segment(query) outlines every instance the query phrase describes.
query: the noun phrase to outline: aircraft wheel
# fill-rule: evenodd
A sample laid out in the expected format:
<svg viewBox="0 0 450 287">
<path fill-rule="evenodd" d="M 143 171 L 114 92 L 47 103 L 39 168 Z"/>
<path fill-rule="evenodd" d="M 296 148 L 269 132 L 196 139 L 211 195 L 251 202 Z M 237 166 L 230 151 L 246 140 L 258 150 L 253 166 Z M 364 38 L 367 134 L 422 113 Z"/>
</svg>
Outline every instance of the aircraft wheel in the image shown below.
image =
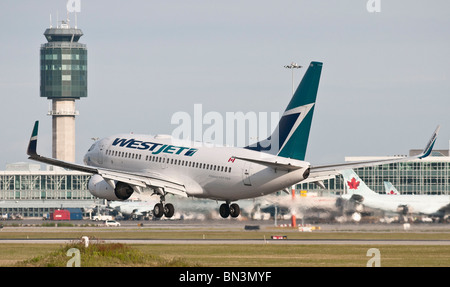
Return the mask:
<svg viewBox="0 0 450 287">
<path fill-rule="evenodd" d="M 358 212 L 354 212 L 351 217 L 354 222 L 358 222 L 360 221 L 362 217 L 360 213 Z"/>
<path fill-rule="evenodd" d="M 171 218 L 174 214 L 174 206 L 171 204 L 169 203 L 164 206 L 164 214 L 167 218 Z"/>
<path fill-rule="evenodd" d="M 238 204 L 234 203 L 235 204 L 231 204 L 229 208 L 230 209 L 230 213 L 231 217 L 235 218 L 239 216 L 240 214 L 240 208 Z"/>
<path fill-rule="evenodd" d="M 158 203 L 156 204 L 155 205 L 153 211 L 153 215 L 157 218 L 161 218 L 164 214 L 164 207 L 162 203 Z"/>
<path fill-rule="evenodd" d="M 221 205 L 219 209 L 219 212 L 222 218 L 227 218 L 230 214 L 230 208 L 228 204 L 225 203 Z"/>
</svg>

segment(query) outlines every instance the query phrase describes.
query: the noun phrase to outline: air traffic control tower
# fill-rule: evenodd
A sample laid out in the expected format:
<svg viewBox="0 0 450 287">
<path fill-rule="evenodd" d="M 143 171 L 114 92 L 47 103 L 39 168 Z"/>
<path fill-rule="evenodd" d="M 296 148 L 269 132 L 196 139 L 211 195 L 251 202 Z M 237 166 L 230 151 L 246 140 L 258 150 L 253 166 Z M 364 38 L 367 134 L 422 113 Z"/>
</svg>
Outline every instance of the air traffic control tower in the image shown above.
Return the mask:
<svg viewBox="0 0 450 287">
<path fill-rule="evenodd" d="M 75 117 L 79 114 L 75 107 L 75 100 L 82 98 L 87 97 L 87 50 L 86 45 L 78 42 L 83 33 L 80 29 L 70 27 L 68 23 L 64 21 L 55 28 L 51 27 L 47 29 L 44 34 L 48 42 L 41 45 L 40 54 L 40 96 L 52 100 L 52 107 L 48 113 L 52 118 L 52 154 L 54 158 L 70 162 L 75 162 Z"/>
</svg>

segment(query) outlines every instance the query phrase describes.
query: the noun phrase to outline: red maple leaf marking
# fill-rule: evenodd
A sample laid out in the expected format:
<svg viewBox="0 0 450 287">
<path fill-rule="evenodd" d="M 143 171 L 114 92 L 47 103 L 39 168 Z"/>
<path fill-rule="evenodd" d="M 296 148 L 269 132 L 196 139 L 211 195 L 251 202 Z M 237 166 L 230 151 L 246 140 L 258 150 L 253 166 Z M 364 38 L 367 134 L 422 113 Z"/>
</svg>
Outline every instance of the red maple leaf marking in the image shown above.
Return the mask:
<svg viewBox="0 0 450 287">
<path fill-rule="evenodd" d="M 391 190 L 390 193 L 391 195 L 395 194 L 393 190 Z"/>
<path fill-rule="evenodd" d="M 355 178 L 351 178 L 353 179 L 351 181 L 347 181 L 347 183 L 349 187 L 349 189 L 357 189 L 360 183 L 358 180 L 357 182 Z"/>
</svg>

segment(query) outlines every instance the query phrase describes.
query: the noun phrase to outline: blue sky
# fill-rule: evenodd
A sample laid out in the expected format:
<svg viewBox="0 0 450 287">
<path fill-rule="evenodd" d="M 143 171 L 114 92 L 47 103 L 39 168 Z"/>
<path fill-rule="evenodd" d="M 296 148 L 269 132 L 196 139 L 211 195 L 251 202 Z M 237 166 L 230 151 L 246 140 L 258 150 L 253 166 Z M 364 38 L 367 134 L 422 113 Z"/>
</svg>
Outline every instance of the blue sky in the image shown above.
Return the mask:
<svg viewBox="0 0 450 287">
<path fill-rule="evenodd" d="M 291 91 L 291 72 L 283 67 L 293 61 L 305 66 L 312 61 L 322 61 L 324 65 L 306 159 L 314 163 L 341 163 L 345 156 L 406 154 L 410 148 L 423 148 L 437 124 L 443 125 L 435 148 L 448 150 L 450 135 L 450 79 L 449 74 L 450 52 L 450 2 L 441 0 L 430 1 L 410 0 L 381 0 L 381 13 L 368 13 L 365 0 L 271 1 L 125 1 L 81 1 L 81 11 L 78 15 L 78 27 L 85 33 L 80 41 L 88 46 L 88 97 L 76 102 L 80 114 L 76 122 L 78 163 L 92 142 L 91 138 L 124 132 L 145 133 L 171 133 L 176 126 L 170 124 L 171 116 L 178 111 L 193 113 L 194 104 L 202 104 L 203 111 L 225 112 L 282 112 L 289 102 Z M 0 24 L 3 28 L 0 61 L 1 127 L 0 170 L 8 163 L 26 161 L 25 151 L 34 121 L 41 120 L 39 151 L 51 156 L 51 118 L 47 115 L 49 100 L 39 97 L 39 47 L 46 41 L 43 34 L 49 23 L 50 13 L 55 26 L 57 10 L 60 21 L 65 18 L 66 1 L 5 0 L 0 2 Z M 295 71 L 295 82 L 299 82 L 305 70 Z"/>
</svg>

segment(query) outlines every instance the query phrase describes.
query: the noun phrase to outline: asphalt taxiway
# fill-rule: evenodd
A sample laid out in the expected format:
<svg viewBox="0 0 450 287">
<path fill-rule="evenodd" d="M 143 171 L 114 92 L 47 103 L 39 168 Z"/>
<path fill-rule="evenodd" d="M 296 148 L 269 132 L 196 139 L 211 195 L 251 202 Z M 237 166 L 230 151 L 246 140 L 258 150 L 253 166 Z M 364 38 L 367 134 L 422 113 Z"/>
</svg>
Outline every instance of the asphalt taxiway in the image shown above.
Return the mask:
<svg viewBox="0 0 450 287">
<path fill-rule="evenodd" d="M 355 239 L 344 239 L 340 240 L 332 239 L 288 239 L 284 240 L 262 239 L 106 239 L 102 242 L 109 243 L 138 244 L 191 244 L 195 245 L 208 244 L 216 244 L 220 245 L 231 244 L 243 244 L 260 245 L 264 244 L 293 245 L 369 245 L 373 246 L 384 245 L 421 245 L 438 246 L 450 245 L 450 240 L 375 240 L 371 239 L 367 240 Z M 10 243 L 21 244 L 68 244 L 74 242 L 74 239 L 0 239 L 0 244 Z"/>
<path fill-rule="evenodd" d="M 53 222 L 55 227 L 49 226 L 43 227 L 41 220 L 24 220 L 19 223 L 15 222 L 15 226 L 8 226 L 9 221 L 0 232 L 0 243 L 41 244 L 64 244 L 73 242 L 75 238 L 9 238 L 5 233 L 14 232 L 58 232 L 62 233 L 76 230 L 80 232 L 96 231 L 105 232 L 113 231 L 118 235 L 113 238 L 102 239 L 102 241 L 129 244 L 221 244 L 280 244 L 303 245 L 319 245 L 323 244 L 332 245 L 450 245 L 450 224 L 410 224 L 407 229 L 404 224 L 322 224 L 312 225 L 319 228 L 311 232 L 318 233 L 417 233 L 429 234 L 438 233 L 445 236 L 434 239 L 432 235 L 424 239 L 303 239 L 299 239 L 289 235 L 299 232 L 297 228 L 285 228 L 275 227 L 273 221 L 254 221 L 220 220 L 197 221 L 193 220 L 175 221 L 170 220 L 148 221 L 120 221 L 121 226 L 113 228 L 102 226 L 102 222 L 84 221 L 70 221 L 71 227 L 57 226 L 58 222 Z M 275 233 L 286 233 L 289 239 L 272 239 L 262 235 L 258 239 L 202 238 L 198 239 L 148 238 L 131 239 L 120 235 L 129 232 L 139 232 L 140 230 L 149 232 L 202 232 L 215 231 L 252 232 L 253 228 L 259 231 L 269 231 Z"/>
<path fill-rule="evenodd" d="M 287 226 L 291 223 L 288 220 L 280 221 L 275 225 L 273 220 L 249 220 L 227 219 L 215 219 L 211 220 L 144 220 L 136 221 L 132 220 L 118 221 L 121 225 L 118 230 L 134 229 L 138 227 L 149 228 L 156 230 L 166 229 L 169 230 L 188 230 L 190 231 L 214 229 L 219 230 L 233 230 L 237 231 L 244 230 L 246 226 L 256 226 L 261 230 L 283 226 Z M 315 226 L 320 227 L 319 232 L 417 232 L 448 232 L 450 236 L 450 223 L 413 223 L 409 224 L 406 230 L 405 225 L 401 223 L 382 224 L 362 223 L 312 223 L 305 226 Z M 0 221 L 6 228 L 16 228 L 16 229 L 33 227 L 40 228 L 44 223 L 51 231 L 51 226 L 61 226 L 57 228 L 64 228 L 64 223 L 73 226 L 67 228 L 96 228 L 94 229 L 104 228 L 104 223 L 90 220 L 54 221 L 35 219 L 25 219 L 17 221 L 12 220 L 8 221 Z M 294 230 L 291 228 L 286 228 L 286 230 Z"/>
</svg>

